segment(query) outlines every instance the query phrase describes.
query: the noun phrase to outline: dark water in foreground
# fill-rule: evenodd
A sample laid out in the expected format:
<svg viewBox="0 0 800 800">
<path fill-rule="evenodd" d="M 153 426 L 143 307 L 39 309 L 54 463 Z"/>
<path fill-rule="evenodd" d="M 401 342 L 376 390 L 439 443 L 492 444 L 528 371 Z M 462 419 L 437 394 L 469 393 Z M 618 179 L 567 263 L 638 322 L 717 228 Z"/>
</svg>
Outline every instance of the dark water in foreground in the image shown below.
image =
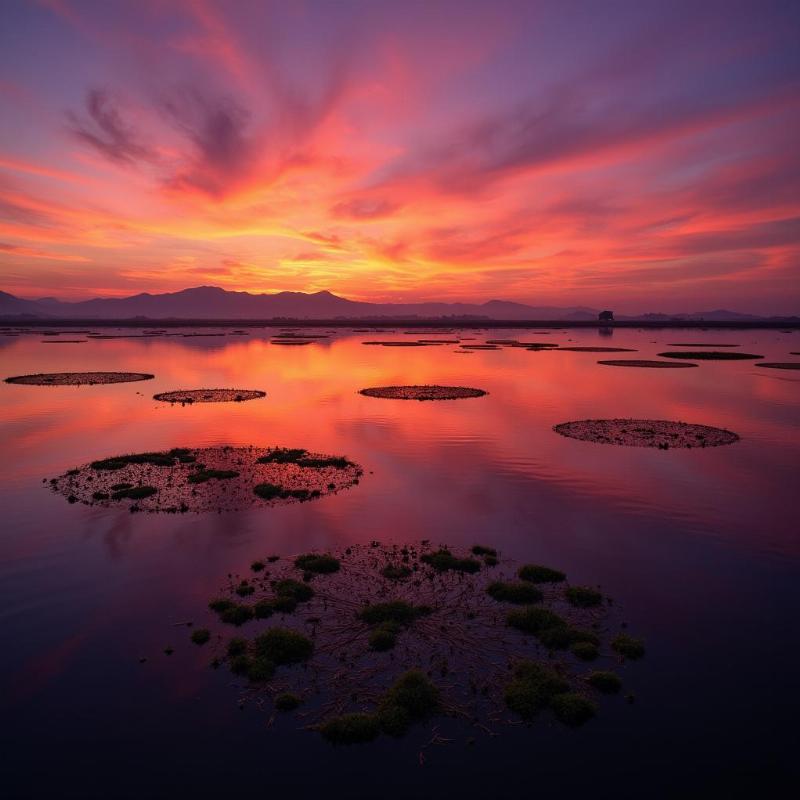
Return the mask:
<svg viewBox="0 0 800 800">
<path fill-rule="evenodd" d="M 391 338 L 384 334 L 337 334 L 306 347 L 271 346 L 262 331 L 246 336 L 109 340 L 45 346 L 38 334 L 0 339 L 0 374 L 103 369 L 153 372 L 153 382 L 77 388 L 0 385 L 2 416 L 0 573 L 2 792 L 5 797 L 219 797 L 292 791 L 298 797 L 500 797 L 556 791 L 562 796 L 782 796 L 797 777 L 800 548 L 797 519 L 800 454 L 800 375 L 756 368 L 752 362 L 708 362 L 693 370 L 633 370 L 598 366 L 598 358 L 653 357 L 671 342 L 730 342 L 779 362 L 800 348 L 800 333 L 618 330 L 611 339 L 586 330 L 539 333 L 505 331 L 462 335 L 638 348 L 637 354 L 501 351 L 456 355 L 453 346 L 400 349 L 362 346 L 362 340 Z M 620 673 L 637 702 L 602 701 L 599 717 L 577 731 L 541 721 L 491 737 L 447 720 L 435 722 L 452 743 L 427 749 L 424 767 L 417 754 L 431 736 L 431 725 L 413 728 L 405 738 L 334 750 L 287 715 L 268 728 L 266 711 L 237 704 L 239 693 L 225 670 L 213 671 L 176 621 L 212 622 L 204 606 L 228 574 L 271 552 L 289 554 L 368 541 L 407 542 L 426 538 L 456 545 L 493 544 L 507 556 L 563 568 L 574 582 L 599 584 L 621 604 L 632 631 L 647 639 L 648 656 Z M 68 504 L 41 481 L 93 459 L 123 452 L 225 444 L 295 446 L 348 456 L 365 467 L 360 486 L 317 502 L 222 515 L 148 515 Z M 727 427 L 742 435 L 739 444 L 707 450 L 669 451 L 603 446 L 564 439 L 551 431 L 554 424 L 572 419 L 617 416 L 675 419 Z M 397 383 L 438 383 L 481 387 L 491 394 L 481 399 L 423 404 L 361 397 L 357 388 Z M 241 404 L 171 407 L 152 401 L 152 393 L 180 388 L 229 387 L 264 389 L 268 398 Z"/>
</svg>

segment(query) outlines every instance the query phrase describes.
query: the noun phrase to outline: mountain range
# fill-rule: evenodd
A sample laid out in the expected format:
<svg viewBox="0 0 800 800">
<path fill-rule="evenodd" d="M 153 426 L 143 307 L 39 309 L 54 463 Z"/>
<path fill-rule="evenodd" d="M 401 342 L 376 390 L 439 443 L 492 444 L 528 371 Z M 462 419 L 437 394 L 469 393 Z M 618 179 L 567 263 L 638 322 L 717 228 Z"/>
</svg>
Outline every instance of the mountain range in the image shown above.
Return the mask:
<svg viewBox="0 0 800 800">
<path fill-rule="evenodd" d="M 253 294 L 241 291 L 229 291 L 218 287 L 202 286 L 169 293 L 156 294 L 144 293 L 122 298 L 101 298 L 72 302 L 61 301 L 54 298 L 25 299 L 0 291 L 0 318 L 21 321 L 28 319 L 57 320 L 61 319 L 124 320 L 143 318 L 151 320 L 186 319 L 266 320 L 275 319 L 374 319 L 439 319 L 446 318 L 488 320 L 588 321 L 598 319 L 598 310 L 581 306 L 568 307 L 536 306 L 501 300 L 492 300 L 480 304 L 435 302 L 413 303 L 374 303 L 354 301 L 323 291 L 314 293 L 282 292 L 271 294 Z M 767 318 L 723 310 L 674 315 L 649 313 L 636 316 L 616 315 L 619 320 L 663 321 L 674 320 L 699 321 L 754 321 Z"/>
</svg>

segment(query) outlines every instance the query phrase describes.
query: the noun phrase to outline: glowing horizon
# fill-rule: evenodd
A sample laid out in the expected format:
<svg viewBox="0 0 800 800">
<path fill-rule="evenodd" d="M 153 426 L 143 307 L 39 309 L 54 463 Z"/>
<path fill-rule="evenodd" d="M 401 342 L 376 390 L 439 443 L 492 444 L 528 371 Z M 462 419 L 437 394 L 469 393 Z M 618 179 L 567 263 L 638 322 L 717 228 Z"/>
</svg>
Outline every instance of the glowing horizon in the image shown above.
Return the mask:
<svg viewBox="0 0 800 800">
<path fill-rule="evenodd" d="M 5 2 L 0 17 L 0 289 L 25 297 L 55 296 L 67 300 L 174 291 L 203 284 L 256 293 L 327 290 L 354 300 L 386 302 L 511 300 L 539 305 L 612 307 L 624 312 L 720 309 L 773 314 L 800 312 L 800 52 L 795 45 L 800 13 L 795 3 L 621 3 L 608 5 L 516 2 L 390 2 L 216 3 L 206 0 L 108 2 Z"/>
</svg>

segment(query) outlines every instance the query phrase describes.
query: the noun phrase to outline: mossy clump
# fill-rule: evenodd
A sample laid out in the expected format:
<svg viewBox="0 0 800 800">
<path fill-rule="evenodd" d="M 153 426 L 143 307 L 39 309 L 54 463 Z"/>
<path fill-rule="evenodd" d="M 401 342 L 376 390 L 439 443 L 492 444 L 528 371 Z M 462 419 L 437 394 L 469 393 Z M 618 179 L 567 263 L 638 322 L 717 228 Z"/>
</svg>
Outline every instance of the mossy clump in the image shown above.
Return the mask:
<svg viewBox="0 0 800 800">
<path fill-rule="evenodd" d="M 398 581 L 408 577 L 412 574 L 412 570 L 408 567 L 404 565 L 392 564 L 386 564 L 379 573 L 388 580 Z"/>
<path fill-rule="evenodd" d="M 570 586 L 564 592 L 566 600 L 575 607 L 584 608 L 596 607 L 602 604 L 603 596 L 600 592 L 590 587 L 582 586 Z"/>
<path fill-rule="evenodd" d="M 553 669 L 537 662 L 526 660 L 518 663 L 514 669 L 512 681 L 505 686 L 504 697 L 507 707 L 524 719 L 529 720 L 535 716 L 541 710 L 549 706 L 555 696 L 568 691 L 570 687 L 567 681 Z"/>
<path fill-rule="evenodd" d="M 613 650 L 623 657 L 631 660 L 635 660 L 643 657 L 645 653 L 645 649 L 643 640 L 632 637 L 626 634 L 620 634 L 611 641 L 611 646 Z"/>
<path fill-rule="evenodd" d="M 265 500 L 284 499 L 296 499 L 302 501 L 309 500 L 321 496 L 320 490 L 298 489 L 289 489 L 267 482 L 258 484 L 253 488 L 253 492 L 259 497 Z"/>
<path fill-rule="evenodd" d="M 585 661 L 591 661 L 596 659 L 599 655 L 599 650 L 597 645 L 589 641 L 578 641 L 573 643 L 572 643 L 569 649 L 578 659 Z"/>
<path fill-rule="evenodd" d="M 242 580 L 235 590 L 237 595 L 241 597 L 245 597 L 251 595 L 255 592 L 255 587 L 251 585 L 247 580 Z"/>
<path fill-rule="evenodd" d="M 276 695 L 274 702 L 274 707 L 279 711 L 286 712 L 294 710 L 301 705 L 301 700 L 297 695 L 288 692 Z"/>
<path fill-rule="evenodd" d="M 264 562 L 260 560 L 257 560 L 251 563 L 250 567 L 253 572 L 259 572 L 264 570 L 266 566 Z"/>
<path fill-rule="evenodd" d="M 95 491 L 92 495 L 92 499 L 96 501 L 100 501 L 109 499 L 110 495 L 108 493 L 100 491 Z"/>
<path fill-rule="evenodd" d="M 295 559 L 294 565 L 305 572 L 320 574 L 330 574 L 339 571 L 340 567 L 340 561 L 332 556 L 325 554 L 304 554 Z"/>
<path fill-rule="evenodd" d="M 204 628 L 200 628 L 193 631 L 190 638 L 193 643 L 197 645 L 202 645 L 206 643 L 210 640 L 211 635 L 209 630 Z"/>
<path fill-rule="evenodd" d="M 467 573 L 474 573 L 479 571 L 481 567 L 480 562 L 473 558 L 459 558 L 455 556 L 447 549 L 442 548 L 432 553 L 426 553 L 421 556 L 421 561 L 430 565 L 438 572 L 451 571 L 455 571 Z"/>
<path fill-rule="evenodd" d="M 563 625 L 541 630 L 535 635 L 542 645 L 552 650 L 564 650 L 571 647 L 575 644 L 581 642 L 592 644 L 596 647 L 599 645 L 599 637 L 591 631 L 576 628 L 569 625 Z"/>
<path fill-rule="evenodd" d="M 248 646 L 248 642 L 246 639 L 239 637 L 235 637 L 228 641 L 227 650 L 227 655 L 232 658 L 246 653 Z"/>
<path fill-rule="evenodd" d="M 264 599 L 256 602 L 253 607 L 254 615 L 256 619 L 266 619 L 272 616 L 275 610 L 273 601 Z"/>
<path fill-rule="evenodd" d="M 268 630 L 256 638 L 254 642 L 256 652 L 260 657 L 265 658 L 278 665 L 299 663 L 309 659 L 313 651 L 313 644 L 310 639 L 290 629 L 276 627 Z"/>
<path fill-rule="evenodd" d="M 293 600 L 295 604 L 307 602 L 314 596 L 314 591 L 312 587 L 305 583 L 292 579 L 282 579 L 272 584 L 277 598 L 281 598 Z"/>
<path fill-rule="evenodd" d="M 151 486 L 137 486 L 117 491 L 112 494 L 112 499 L 116 500 L 125 499 L 139 500 L 149 497 L 157 493 L 157 489 Z"/>
<path fill-rule="evenodd" d="M 593 671 L 586 678 L 587 683 L 599 691 L 606 694 L 611 694 L 618 693 L 622 686 L 622 681 L 616 673 L 609 671 Z"/>
<path fill-rule="evenodd" d="M 344 457 L 337 457 L 306 457 L 298 458 L 294 463 L 301 467 L 319 469 L 327 468 L 346 469 L 355 465 Z"/>
<path fill-rule="evenodd" d="M 230 479 L 238 477 L 240 473 L 234 470 L 206 469 L 204 468 L 190 474 L 188 478 L 189 483 L 197 484 L 206 482 L 211 479 L 222 480 Z"/>
<path fill-rule="evenodd" d="M 597 712 L 597 706 L 592 702 L 578 693 L 572 692 L 565 692 L 552 698 L 550 705 L 558 720 L 571 727 L 577 727 L 583 724 L 595 716 Z"/>
<path fill-rule="evenodd" d="M 500 602 L 505 602 L 517 604 L 528 604 L 540 602 L 543 597 L 542 592 L 532 584 L 524 582 L 513 582 L 495 581 L 488 586 L 487 593 L 494 599 Z"/>
<path fill-rule="evenodd" d="M 219 611 L 220 619 L 223 623 L 230 624 L 238 627 L 251 620 L 254 616 L 254 612 L 251 606 L 244 604 L 231 603 L 231 605 L 220 612 Z"/>
<path fill-rule="evenodd" d="M 273 448 L 257 459 L 257 463 L 275 463 L 282 464 L 295 463 L 299 459 L 304 457 L 307 453 L 306 449 L 292 448 Z"/>
<path fill-rule="evenodd" d="M 594 633 L 572 627 L 559 615 L 547 609 L 535 606 L 529 606 L 509 612 L 507 619 L 508 625 L 524 632 L 535 635 L 542 645 L 552 650 L 559 650 L 566 649 L 578 642 L 588 642 L 595 645 L 599 645 L 599 637 Z"/>
<path fill-rule="evenodd" d="M 360 713 L 350 713 L 331 718 L 320 725 L 320 732 L 325 739 L 335 745 L 340 745 L 364 743 L 372 741 L 377 738 L 380 732 L 380 727 L 376 715 Z"/>
<path fill-rule="evenodd" d="M 523 609 L 513 610 L 507 616 L 507 624 L 526 633 L 537 634 L 545 630 L 557 627 L 567 627 L 567 622 L 557 614 L 547 609 L 533 606 L 529 606 Z"/>
<path fill-rule="evenodd" d="M 378 652 L 384 652 L 393 649 L 396 643 L 396 639 L 400 629 L 400 625 L 390 622 L 379 625 L 370 632 L 368 643 L 371 650 Z"/>
<path fill-rule="evenodd" d="M 522 580 L 534 583 L 548 583 L 563 582 L 566 578 L 565 573 L 542 565 L 534 564 L 526 564 L 519 568 L 518 573 L 518 577 Z"/>
<path fill-rule="evenodd" d="M 474 545 L 471 549 L 472 554 L 479 557 L 486 556 L 497 557 L 498 554 L 496 549 L 480 545 Z"/>
<path fill-rule="evenodd" d="M 417 618 L 430 612 L 428 606 L 417 606 L 401 600 L 391 601 L 390 602 L 370 604 L 366 606 L 359 612 L 358 618 L 369 625 L 379 625 L 389 623 L 400 625 L 409 625 Z"/>
<path fill-rule="evenodd" d="M 230 669 L 234 674 L 246 676 L 250 680 L 254 682 L 262 682 L 268 680 L 273 677 L 275 670 L 275 666 L 269 659 L 262 657 L 252 657 L 246 654 L 240 654 L 230 659 Z"/>
<path fill-rule="evenodd" d="M 149 452 L 136 454 L 127 454 L 91 462 L 91 468 L 97 470 L 115 471 L 121 469 L 130 464 L 146 464 L 165 467 L 174 466 L 176 457 L 169 453 Z"/>
<path fill-rule="evenodd" d="M 394 708 L 402 708 L 411 720 L 423 719 L 438 709 L 440 701 L 440 694 L 438 689 L 422 671 L 417 669 L 411 669 L 402 674 L 387 691 L 382 698 L 380 708 L 384 711 Z"/>
<path fill-rule="evenodd" d="M 215 598 L 210 601 L 208 605 L 210 610 L 221 613 L 236 605 L 229 598 Z"/>
<path fill-rule="evenodd" d="M 499 565 L 499 558 L 491 555 L 486 555 L 488 556 L 484 556 L 484 564 L 488 567 L 493 567 Z"/>
<path fill-rule="evenodd" d="M 379 726 L 382 732 L 390 736 L 397 737 L 403 736 L 411 722 L 411 718 L 409 712 L 403 707 L 396 705 L 387 705 L 382 707 L 378 710 L 377 717 Z"/>
</svg>

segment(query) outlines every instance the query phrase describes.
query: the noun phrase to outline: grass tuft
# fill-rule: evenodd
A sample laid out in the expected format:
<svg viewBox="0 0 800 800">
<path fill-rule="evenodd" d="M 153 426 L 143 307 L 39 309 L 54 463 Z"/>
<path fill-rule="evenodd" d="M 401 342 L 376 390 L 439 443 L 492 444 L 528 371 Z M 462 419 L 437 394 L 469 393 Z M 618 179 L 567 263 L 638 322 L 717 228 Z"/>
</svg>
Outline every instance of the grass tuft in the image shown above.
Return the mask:
<svg viewBox="0 0 800 800">
<path fill-rule="evenodd" d="M 534 564 L 525 564 L 518 571 L 518 577 L 523 580 L 533 583 L 542 583 L 561 582 L 566 579 L 565 573 L 542 565 Z"/>
</svg>

